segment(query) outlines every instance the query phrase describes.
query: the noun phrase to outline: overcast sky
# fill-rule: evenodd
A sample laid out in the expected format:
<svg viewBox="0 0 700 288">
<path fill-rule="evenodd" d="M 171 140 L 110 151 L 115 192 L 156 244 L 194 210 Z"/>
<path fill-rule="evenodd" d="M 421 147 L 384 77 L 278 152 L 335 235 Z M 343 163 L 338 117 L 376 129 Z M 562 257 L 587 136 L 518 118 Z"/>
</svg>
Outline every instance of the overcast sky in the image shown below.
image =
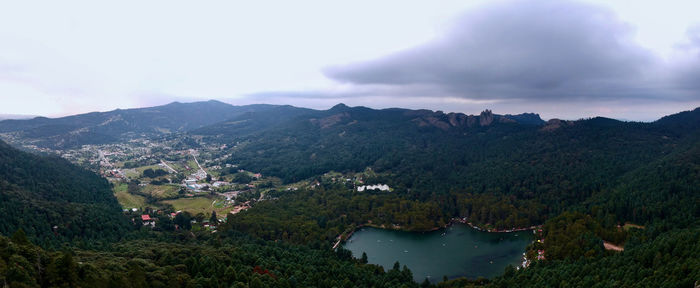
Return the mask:
<svg viewBox="0 0 700 288">
<path fill-rule="evenodd" d="M 107 4 L 90 1 L 4 1 L 0 5 L 0 114 L 25 114 L 54 116 L 165 104 L 174 101 L 220 100 L 233 104 L 272 103 L 324 109 L 340 102 L 353 106 L 422 108 L 474 114 L 488 108 L 499 114 L 537 112 L 544 118 L 574 119 L 597 116 L 646 121 L 700 106 L 700 12 L 700 1 L 687 0 L 647 1 L 610 0 L 570 1 L 401 1 L 211 1 L 195 3 L 190 1 L 117 1 Z"/>
</svg>

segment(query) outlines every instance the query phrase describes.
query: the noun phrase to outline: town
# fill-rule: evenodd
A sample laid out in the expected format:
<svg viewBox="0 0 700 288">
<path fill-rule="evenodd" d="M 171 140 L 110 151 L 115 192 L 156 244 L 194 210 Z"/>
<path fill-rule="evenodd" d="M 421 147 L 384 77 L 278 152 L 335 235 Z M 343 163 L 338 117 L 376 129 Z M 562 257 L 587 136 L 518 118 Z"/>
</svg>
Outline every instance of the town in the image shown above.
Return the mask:
<svg viewBox="0 0 700 288">
<path fill-rule="evenodd" d="M 188 220 L 188 229 L 206 229 L 216 232 L 217 224 L 227 221 L 227 215 L 241 213 L 261 201 L 276 199 L 268 195 L 270 191 L 292 192 L 302 188 L 314 189 L 323 184 L 341 184 L 358 193 L 373 191 L 380 192 L 390 192 L 391 188 L 385 184 L 366 185 L 365 181 L 377 176 L 371 169 L 356 173 L 329 172 L 317 178 L 284 185 L 279 178 L 264 176 L 259 173 L 238 168 L 234 157 L 236 146 L 211 144 L 200 138 L 187 136 L 183 137 L 174 136 L 155 138 L 144 135 L 120 143 L 98 144 L 88 144 L 73 148 L 50 148 L 40 146 L 10 133 L 2 133 L 0 137 L 28 150 L 58 156 L 97 173 L 106 178 L 112 185 L 114 194 L 125 212 L 135 225 L 142 225 L 144 229 L 179 229 L 183 224 L 181 218 Z"/>
<path fill-rule="evenodd" d="M 179 214 L 187 215 L 194 228 L 200 227 L 214 231 L 217 223 L 227 220 L 225 215 L 239 213 L 251 207 L 256 202 L 268 199 L 265 195 L 268 190 L 279 187 L 281 182 L 277 179 L 241 169 L 235 164 L 231 163 L 231 149 L 225 145 L 209 145 L 196 139 L 172 137 L 165 139 L 135 138 L 126 142 L 113 144 L 85 145 L 70 149 L 53 149 L 26 143 L 7 134 L 3 134 L 2 138 L 16 143 L 28 150 L 59 156 L 73 163 L 93 171 L 103 176 L 112 184 L 114 193 L 125 213 L 131 217 L 134 223 L 138 223 L 147 228 L 157 228 L 159 219 L 174 219 Z"/>
</svg>

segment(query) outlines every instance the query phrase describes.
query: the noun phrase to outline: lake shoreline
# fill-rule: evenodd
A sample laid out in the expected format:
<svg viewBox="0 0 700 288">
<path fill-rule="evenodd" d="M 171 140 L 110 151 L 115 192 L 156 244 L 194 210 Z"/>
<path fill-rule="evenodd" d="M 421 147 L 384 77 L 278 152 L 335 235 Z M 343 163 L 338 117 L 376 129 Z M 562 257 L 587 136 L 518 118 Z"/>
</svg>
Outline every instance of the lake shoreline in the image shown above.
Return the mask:
<svg viewBox="0 0 700 288">
<path fill-rule="evenodd" d="M 508 229 L 501 230 L 497 229 L 494 229 L 482 228 L 473 224 L 470 222 L 465 218 L 459 219 L 461 218 L 452 218 L 450 224 L 455 223 L 455 222 L 468 225 L 472 228 L 481 231 L 491 233 L 508 233 L 522 231 L 534 230 L 542 227 L 542 225 L 535 225 L 528 227 L 523 227 Z"/>
<path fill-rule="evenodd" d="M 460 221 L 451 221 L 450 224 L 438 228 L 448 228 L 444 230 L 436 230 L 418 232 L 401 229 L 391 229 L 383 228 L 379 225 L 364 225 L 344 235 L 348 238 L 340 247 L 351 251 L 354 257 L 359 258 L 362 253 L 367 252 L 369 263 L 380 265 L 389 270 L 396 261 L 408 266 L 414 272 L 415 280 L 419 283 L 427 276 L 432 276 L 431 282 L 440 281 L 442 275 L 451 279 L 463 277 L 470 279 L 495 277 L 503 272 L 501 266 L 513 265 L 519 267 L 523 262 L 523 254 L 534 236 L 530 233 L 525 232 L 501 233 L 492 233 L 482 230 L 478 230 Z"/>
<path fill-rule="evenodd" d="M 501 230 L 484 228 L 478 226 L 468 221 L 466 218 L 452 218 L 448 223 L 443 226 L 434 227 L 427 230 L 417 230 L 405 229 L 400 225 L 392 225 L 388 228 L 385 224 L 380 225 L 374 224 L 370 222 L 356 226 L 351 231 L 342 233 L 336 237 L 336 241 L 332 247 L 333 251 L 342 244 L 349 240 L 356 231 L 364 227 L 368 227 L 398 231 L 411 232 L 418 232 L 422 233 L 435 231 L 448 228 L 456 223 L 467 225 L 476 230 L 489 233 L 510 233 L 514 232 L 534 230 L 542 227 L 542 225 L 535 225 L 528 227 L 524 227 Z"/>
</svg>

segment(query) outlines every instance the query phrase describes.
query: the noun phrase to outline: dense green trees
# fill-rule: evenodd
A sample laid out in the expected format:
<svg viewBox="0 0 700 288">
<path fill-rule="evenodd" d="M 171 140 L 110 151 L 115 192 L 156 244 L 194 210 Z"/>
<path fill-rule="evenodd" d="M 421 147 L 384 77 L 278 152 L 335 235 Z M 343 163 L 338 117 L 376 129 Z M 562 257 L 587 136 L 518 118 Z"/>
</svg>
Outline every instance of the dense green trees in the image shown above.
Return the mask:
<svg viewBox="0 0 700 288">
<path fill-rule="evenodd" d="M 291 121 L 251 134 L 244 134 L 234 140 L 241 143 L 235 148 L 235 163 L 245 169 L 279 177 L 286 182 L 294 182 L 331 171 L 362 171 L 369 167 L 378 173 L 376 182 L 389 184 L 396 193 L 413 200 L 434 201 L 441 195 L 448 195 L 454 192 L 489 195 L 508 205 L 528 208 L 519 210 L 536 210 L 538 214 L 554 216 L 599 194 L 606 194 L 628 180 L 623 177 L 668 155 L 677 153 L 698 141 L 699 110 L 672 115 L 653 123 L 636 123 L 597 118 L 554 124 L 545 127 L 512 123 L 494 123 L 486 126 L 450 125 L 446 114 L 403 110 L 377 110 L 341 107 L 336 109 L 296 118 Z M 477 221 L 505 227 L 536 221 L 532 215 L 503 215 L 496 217 L 486 215 Z M 436 125 L 418 125 L 427 119 L 438 121 Z M 503 214 L 505 209 L 485 214 Z M 450 128 L 441 129 L 440 122 Z"/>
<path fill-rule="evenodd" d="M 423 202 L 399 198 L 395 195 L 384 193 L 360 193 L 337 185 L 327 187 L 321 186 L 315 189 L 299 190 L 293 193 L 271 192 L 271 196 L 275 197 L 280 193 L 278 200 L 270 200 L 258 203 L 252 208 L 235 215 L 229 215 L 225 227 L 244 232 L 269 240 L 286 240 L 298 243 L 311 243 L 315 241 L 330 243 L 340 234 L 350 228 L 369 223 L 378 226 L 424 231 L 445 225 L 450 220 L 449 215 L 445 215 L 437 203 Z"/>
<path fill-rule="evenodd" d="M 248 173 L 242 172 L 238 172 L 233 175 L 232 182 L 244 184 L 247 184 L 254 180 L 253 179 Z"/>
<path fill-rule="evenodd" d="M 56 252 L 46 251 L 29 243 L 19 244 L 0 235 L 0 280 L 13 287 L 312 287 L 418 287 L 413 281 L 411 272 L 407 268 L 390 270 L 385 273 L 380 266 L 364 264 L 351 258 L 345 249 L 334 252 L 329 249 L 315 249 L 281 243 L 258 241 L 232 232 L 224 237 L 213 237 L 207 232 L 197 235 L 199 242 L 188 236 L 178 233 L 159 239 L 132 241 L 111 245 L 107 251 L 94 251 L 84 250 Z"/>
<path fill-rule="evenodd" d="M 700 228 L 685 230 L 676 230 L 665 233 L 649 241 L 632 246 L 626 247 L 624 252 L 601 257 L 596 257 L 574 261 L 549 261 L 545 263 L 538 263 L 534 266 L 503 277 L 496 278 L 489 286 L 496 287 L 512 287 L 516 286 L 525 287 L 693 287 L 694 283 L 700 278 L 700 250 Z"/>
<path fill-rule="evenodd" d="M 85 245 L 98 244 L 91 240 L 115 240 L 131 229 L 128 221 L 121 213 L 121 208 L 112 194 L 111 186 L 107 181 L 92 172 L 85 170 L 57 157 L 43 157 L 19 151 L 0 141 L 0 234 L 9 235 L 22 228 L 30 238 L 43 245 L 56 245 L 69 239 Z"/>
<path fill-rule="evenodd" d="M 143 177 L 150 178 L 155 178 L 169 174 L 168 173 L 168 172 L 162 169 L 156 169 L 148 168 L 143 171 Z"/>
</svg>

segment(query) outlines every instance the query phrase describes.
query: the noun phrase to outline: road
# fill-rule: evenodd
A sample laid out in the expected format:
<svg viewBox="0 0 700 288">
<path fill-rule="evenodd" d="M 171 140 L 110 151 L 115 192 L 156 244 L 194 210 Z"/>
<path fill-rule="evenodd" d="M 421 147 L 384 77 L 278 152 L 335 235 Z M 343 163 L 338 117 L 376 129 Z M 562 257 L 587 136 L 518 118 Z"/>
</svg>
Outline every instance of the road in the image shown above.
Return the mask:
<svg viewBox="0 0 700 288">
<path fill-rule="evenodd" d="M 174 173 L 176 173 L 177 175 L 178 172 L 167 164 L 164 160 L 160 160 L 161 164 L 162 164 L 167 168 Z"/>
<path fill-rule="evenodd" d="M 100 162 L 104 163 L 104 166 L 112 168 L 113 166 L 105 156 L 103 151 L 98 149 L 98 151 Z"/>
<path fill-rule="evenodd" d="M 205 175 L 208 174 L 203 168 L 198 161 L 194 155 L 195 154 L 191 154 L 193 157 L 196 163 L 201 171 L 204 171 Z"/>
</svg>

